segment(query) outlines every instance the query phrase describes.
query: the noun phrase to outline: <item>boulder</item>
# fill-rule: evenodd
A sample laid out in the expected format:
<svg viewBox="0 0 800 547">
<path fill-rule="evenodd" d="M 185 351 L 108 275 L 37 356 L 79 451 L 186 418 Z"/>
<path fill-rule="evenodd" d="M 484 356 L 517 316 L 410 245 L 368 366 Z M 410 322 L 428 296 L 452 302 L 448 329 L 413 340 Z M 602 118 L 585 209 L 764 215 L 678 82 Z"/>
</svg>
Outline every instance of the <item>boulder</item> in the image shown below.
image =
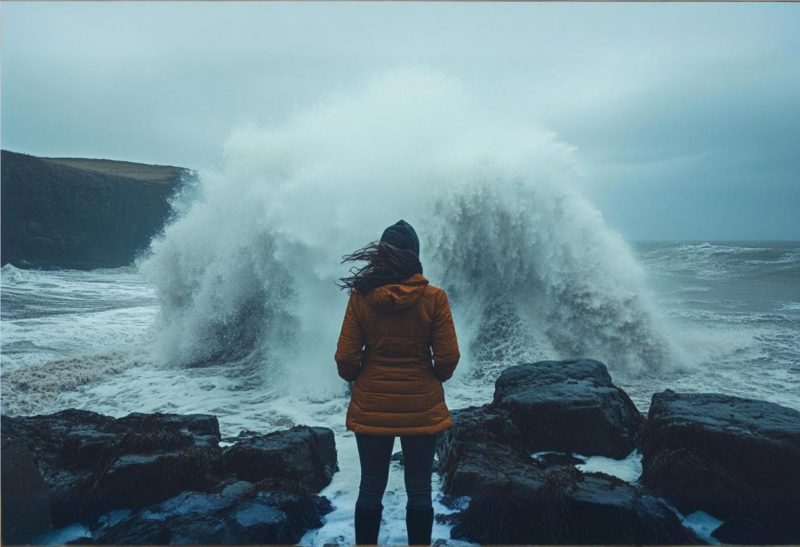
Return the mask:
<svg viewBox="0 0 800 547">
<path fill-rule="evenodd" d="M 327 428 L 300 425 L 284 431 L 277 431 L 262 435 L 248 437 L 225 449 L 223 455 L 224 467 L 226 474 L 230 473 L 240 480 L 256 482 L 269 478 L 280 478 L 294 480 L 317 492 L 330 483 L 334 472 L 338 471 L 338 464 L 334 433 Z"/>
<path fill-rule="evenodd" d="M 645 419 L 625 392 L 613 384 L 606 366 L 601 362 L 589 359 L 560 361 L 543 361 L 511 367 L 503 371 L 496 382 L 493 405 L 508 411 L 521 433 L 524 446 L 529 452 L 550 451 L 598 455 L 621 459 L 636 448 Z"/>
<path fill-rule="evenodd" d="M 443 478 L 442 488 L 445 495 L 455 498 L 477 492 L 486 482 L 503 481 L 507 480 L 507 471 L 513 469 L 515 461 L 527 461 L 530 457 L 521 447 L 521 435 L 515 424 L 506 411 L 489 405 L 484 405 L 451 411 L 453 426 L 440 432 L 437 448 L 438 470 Z"/>
<path fill-rule="evenodd" d="M 677 393 L 669 389 L 653 395 L 647 425 L 642 436 L 643 471 L 641 482 L 661 493 L 685 514 L 701 509 L 726 523 L 713 533 L 718 539 L 735 543 L 800 543 L 800 412 L 765 401 L 712 393 Z"/>
<path fill-rule="evenodd" d="M 47 415 L 2 417 L 3 432 L 21 439 L 34 456 L 42 476 L 53 492 L 52 523 L 58 527 L 80 519 L 89 519 L 116 509 L 137 509 L 149 504 L 167 499 L 187 490 L 204 490 L 218 483 L 222 477 L 222 453 L 218 443 L 220 436 L 217 418 L 209 415 L 187 415 L 134 413 L 118 419 L 83 410 L 70 409 Z"/>
<path fill-rule="evenodd" d="M 23 439 L 9 435 L 4 429 L 2 435 L 2 461 L 0 483 L 2 491 L 0 495 L 2 500 L 2 544 L 29 544 L 34 537 L 48 530 L 50 525 L 50 515 L 51 493 L 41 474 L 31 453 Z"/>
<path fill-rule="evenodd" d="M 454 413 L 454 426 L 473 441 L 460 444 L 452 438 L 443 440 L 439 454 L 443 462 L 445 498 L 452 507 L 463 506 L 463 500 L 468 500 L 465 510 L 448 516 L 448 521 L 454 524 L 450 537 L 481 543 L 496 544 L 652 543 L 691 544 L 703 543 L 701 539 L 684 527 L 673 511 L 648 490 L 602 473 L 583 473 L 573 465 L 574 459 L 566 454 L 535 460 L 520 445 L 509 442 L 502 432 L 507 422 L 502 418 L 502 411 L 490 410 L 487 417 L 488 427 L 480 427 L 481 413 L 478 407 Z"/>
<path fill-rule="evenodd" d="M 538 395 L 527 387 L 538 364 L 514 367 L 498 379 L 494 402 L 483 406 L 475 406 L 451 412 L 454 425 L 440 434 L 437 450 L 445 503 L 461 511 L 446 516 L 446 521 L 453 524 L 451 538 L 491 544 L 643 543 L 699 544 L 704 542 L 683 526 L 678 517 L 663 501 L 647 489 L 602 473 L 584 473 L 574 466 L 579 460 L 570 455 L 579 446 L 583 455 L 612 454 L 626 456 L 635 448 L 630 443 L 637 438 L 642 417 L 629 409 L 627 396 L 619 395 L 611 384 L 604 366 L 589 363 L 576 367 L 599 378 L 596 382 L 576 376 L 586 392 L 581 400 L 583 408 L 562 410 L 572 418 L 547 417 L 562 427 L 552 429 L 532 412 L 535 407 L 543 408 L 545 412 L 555 413 L 560 403 L 554 400 L 557 393 L 570 393 L 575 385 L 568 374 L 543 374 Z M 598 428 L 587 441 L 582 441 L 567 432 L 563 443 L 556 436 L 569 421 L 582 415 Z M 534 460 L 531 452 L 556 451 Z M 556 387 L 559 376 L 568 387 Z M 622 442 L 622 448 L 615 448 L 614 442 Z M 548 361 L 542 368 L 547 371 L 551 366 Z"/>
<path fill-rule="evenodd" d="M 185 492 L 171 499 L 146 508 L 101 531 L 97 538 L 81 538 L 81 544 L 158 544 L 162 545 L 243 544 L 296 544 L 308 530 L 322 525 L 322 517 L 333 509 L 330 502 L 299 483 L 282 479 L 267 479 L 254 484 L 244 481 L 228 481 L 212 492 Z"/>
<path fill-rule="evenodd" d="M 133 413 L 117 419 L 89 411 L 70 409 L 52 414 L 31 416 L 2 416 L 3 448 L 3 490 L 4 542 L 8 537 L 29 540 L 47 531 L 47 514 L 56 528 L 79 523 L 87 535 L 69 543 L 186 544 L 296 543 L 308 529 L 320 526 L 322 516 L 332 510 L 330 502 L 316 493 L 331 482 L 332 474 L 338 469 L 334 433 L 328 428 L 300 426 L 263 435 L 248 431 L 223 453 L 217 417 L 199 414 L 188 415 Z M 6 473 L 15 473 L 7 482 Z M 30 511 L 23 518 L 22 509 Z"/>
<path fill-rule="evenodd" d="M 391 462 L 396 462 L 399 466 L 403 467 L 404 465 L 404 456 L 402 451 L 398 451 L 398 452 L 393 453 L 390 459 Z"/>
<path fill-rule="evenodd" d="M 615 477 L 601 473 L 584 473 L 572 466 L 557 465 L 545 470 L 518 461 L 507 469 L 501 482 L 495 475 L 473 494 L 466 509 L 457 515 L 450 537 L 488 544 L 704 544 L 701 539 L 683 526 L 674 512 L 655 495 Z"/>
<path fill-rule="evenodd" d="M 241 430 L 237 436 L 222 437 L 221 441 L 228 443 L 235 443 L 252 437 L 256 437 L 262 435 L 262 433 L 256 431 L 250 430 Z"/>
</svg>

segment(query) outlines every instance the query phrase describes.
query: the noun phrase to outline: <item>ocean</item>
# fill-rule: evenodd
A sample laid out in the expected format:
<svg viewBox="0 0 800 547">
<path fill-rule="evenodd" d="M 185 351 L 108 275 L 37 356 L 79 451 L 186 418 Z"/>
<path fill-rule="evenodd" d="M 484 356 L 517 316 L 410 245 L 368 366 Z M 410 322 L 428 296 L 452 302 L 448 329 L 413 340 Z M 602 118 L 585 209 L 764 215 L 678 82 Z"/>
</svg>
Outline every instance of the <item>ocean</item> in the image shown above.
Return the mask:
<svg viewBox="0 0 800 547">
<path fill-rule="evenodd" d="M 326 426 L 335 431 L 341 470 L 323 493 L 336 506 L 321 529 L 309 532 L 301 543 L 315 545 L 352 542 L 352 520 L 359 475 L 356 441 L 344 425 L 348 399 L 347 383 L 338 377 L 333 358 L 348 296 L 334 285 L 347 271 L 341 257 L 378 238 L 386 226 L 404 218 L 420 236 L 423 275 L 448 293 L 462 356 L 453 378 L 445 384 L 446 401 L 451 410 L 491 401 L 495 379 L 507 366 L 547 359 L 592 358 L 605 362 L 614 381 L 646 412 L 653 393 L 668 388 L 678 391 L 711 391 L 759 398 L 800 409 L 800 242 L 630 242 L 609 227 L 596 207 L 580 192 L 583 173 L 578 153 L 522 110 L 484 104 L 451 77 L 419 68 L 386 72 L 298 112 L 282 126 L 237 128 L 225 142 L 223 164 L 206 168 L 172 200 L 173 219 L 130 268 L 85 271 L 1 268 L 0 360 L 2 368 L 2 411 L 9 414 L 43 413 L 73 407 L 120 417 L 134 411 L 216 414 L 225 438 L 246 430 L 267 432 L 294 424 Z M 380 543 L 405 542 L 402 470 L 394 466 L 384 504 L 387 526 L 382 529 Z M 78 523 L 45 539 L 57 543 L 82 532 Z M 620 465 L 593 459 L 589 468 L 603 467 L 613 474 Z M 626 478 L 635 473 L 636 454 L 623 467 Z M 436 523 L 433 537 L 449 537 L 447 526 Z M 707 527 L 709 520 L 687 514 L 689 521 Z M 437 495 L 436 511 L 448 512 Z"/>
<path fill-rule="evenodd" d="M 47 413 L 73 407 L 119 416 L 132 412 L 212 413 L 218 416 L 223 436 L 235 436 L 242 428 L 265 432 L 286 427 L 285 422 L 327 426 L 336 432 L 341 471 L 322 493 L 330 497 L 337 508 L 323 528 L 308 533 L 303 544 L 323 544 L 348 536 L 357 491 L 358 463 L 354 437 L 343 428 L 347 401 L 345 394 L 325 398 L 283 392 L 243 362 L 212 362 L 190 366 L 155 361 L 152 351 L 159 306 L 156 288 L 132 267 L 89 271 L 63 270 L 26 270 L 7 265 L 2 268 L 2 409 L 9 414 Z M 627 373 L 608 363 L 615 383 L 627 390 L 641 411 L 646 412 L 653 392 L 665 390 L 716 392 L 759 398 L 800 409 L 800 242 L 642 242 L 631 244 L 636 258 L 644 267 L 656 304 L 679 334 L 703 356 L 689 368 Z M 490 401 L 495 374 L 470 374 L 446 384 L 446 399 L 451 409 Z M 381 541 L 400 543 L 404 542 L 402 469 L 396 466 L 386 495 L 387 519 L 393 523 L 382 532 Z M 49 537 L 54 543 L 84 532 L 78 524 Z M 435 537 L 448 537 L 446 526 L 436 524 Z M 323 365 L 334 368 L 333 348 L 327 348 L 331 358 Z M 438 512 L 450 511 L 438 503 Z"/>
</svg>

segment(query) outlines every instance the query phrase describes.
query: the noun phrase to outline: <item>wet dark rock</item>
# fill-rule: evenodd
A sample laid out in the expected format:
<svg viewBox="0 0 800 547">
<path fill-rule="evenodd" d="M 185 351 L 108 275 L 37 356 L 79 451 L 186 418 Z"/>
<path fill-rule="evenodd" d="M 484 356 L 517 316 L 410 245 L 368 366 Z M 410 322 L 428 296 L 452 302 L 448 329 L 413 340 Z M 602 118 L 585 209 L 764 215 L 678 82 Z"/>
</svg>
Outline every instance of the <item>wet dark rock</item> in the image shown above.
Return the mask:
<svg viewBox="0 0 800 547">
<path fill-rule="evenodd" d="M 740 518 L 725 522 L 713 531 L 711 535 L 722 543 L 740 545 L 762 545 L 788 543 L 795 545 L 798 543 L 795 539 L 787 542 L 774 541 L 775 534 L 770 530 L 770 526 L 764 522 L 747 518 Z"/>
<path fill-rule="evenodd" d="M 216 416 L 133 413 L 117 419 L 85 410 L 70 409 L 47 415 L 25 416 L 2 416 L 4 473 L 26 470 L 3 486 L 3 512 L 14 522 L 25 522 L 12 514 L 18 507 L 37 508 L 41 486 L 52 489 L 51 522 L 55 528 L 78 522 L 88 527 L 92 537 L 75 539 L 69 543 L 177 544 L 182 543 L 295 543 L 308 529 L 320 526 L 322 516 L 333 509 L 328 500 L 316 493 L 329 483 L 338 467 L 334 435 L 328 428 L 300 426 L 263 435 L 248 433 L 223 453 Z M 25 535 L 32 538 L 47 531 L 48 525 L 37 522 Z M 35 473 L 41 473 L 39 486 L 35 480 Z M 15 529 L 4 525 L 4 534 Z M 19 454 L 21 465 L 15 463 Z"/>
<path fill-rule="evenodd" d="M 569 454 L 599 455 L 621 459 L 635 449 L 644 419 L 625 392 L 613 384 L 605 365 L 597 361 L 585 359 L 566 361 L 544 361 L 512 367 L 505 370 L 497 380 L 493 402 L 452 412 L 454 426 L 441 433 L 437 449 L 440 471 L 445 476 L 445 490 L 456 492 L 466 470 L 472 465 L 471 452 L 481 455 L 477 467 L 497 468 L 502 472 L 503 458 L 511 457 L 510 453 L 519 454 L 526 460 L 531 453 L 550 451 Z"/>
<path fill-rule="evenodd" d="M 70 409 L 47 415 L 2 417 L 3 432 L 21 440 L 31 452 L 45 481 L 53 491 L 52 524 L 57 527 L 81 519 L 88 519 L 115 509 L 137 509 L 149 504 L 167 499 L 186 490 L 205 490 L 222 479 L 222 452 L 218 445 L 220 433 L 216 417 L 207 415 L 184 415 L 135 413 L 116 419 L 89 411 Z"/>
<path fill-rule="evenodd" d="M 508 411 L 522 437 L 522 442 L 529 452 L 552 451 L 598 455 L 621 459 L 636 448 L 644 418 L 626 393 L 613 384 L 606 366 L 601 362 L 589 359 L 561 361 L 543 361 L 511 367 L 505 370 L 496 381 L 493 405 Z"/>
<path fill-rule="evenodd" d="M 244 481 L 228 481 L 212 492 L 185 492 L 171 499 L 144 509 L 101 532 L 91 543 L 96 544 L 293 544 L 298 542 L 307 530 L 321 526 L 323 516 L 333 510 L 330 502 L 297 482 L 280 479 L 267 479 L 254 484 Z"/>
<path fill-rule="evenodd" d="M 481 483 L 480 489 L 472 492 L 468 507 L 457 516 L 451 535 L 455 539 L 465 539 L 479 543 L 498 544 L 626 544 L 637 543 L 660 544 L 703 544 L 702 540 L 682 525 L 678 517 L 659 499 L 644 489 L 603 473 L 584 473 L 573 466 L 555 465 L 545 469 L 517 460 L 507 469 L 501 481 L 497 475 Z"/>
<path fill-rule="evenodd" d="M 2 455 L 2 474 L 0 478 L 2 506 L 2 544 L 25 544 L 48 529 L 50 525 L 51 492 L 41 475 L 33 456 L 22 439 L 11 435 L 3 428 L 1 449 Z"/>
<path fill-rule="evenodd" d="M 494 398 L 490 404 L 451 411 L 454 426 L 442 432 L 437 447 L 439 470 L 443 478 L 444 502 L 457 511 L 444 519 L 453 523 L 452 538 L 492 544 L 645 543 L 697 544 L 704 542 L 684 526 L 667 504 L 646 488 L 603 473 L 583 473 L 575 465 L 580 462 L 572 453 L 623 458 L 635 449 L 644 419 L 624 392 L 612 383 L 604 364 L 590 360 L 547 361 L 507 368 L 497 381 Z M 535 452 L 546 452 L 535 459 L 530 456 Z"/>
<path fill-rule="evenodd" d="M 338 464 L 334 433 L 329 428 L 302 426 L 247 438 L 224 450 L 223 457 L 225 472 L 233 474 L 240 480 L 255 482 L 269 478 L 282 478 L 294 480 L 316 491 L 320 490 L 330 483 L 334 472 L 338 471 Z"/>
<path fill-rule="evenodd" d="M 491 425 L 485 428 L 475 427 L 481 419 L 481 408 L 474 407 L 454 414 L 454 428 L 463 427 L 469 433 L 470 441 L 460 445 L 446 442 L 441 445 L 440 458 L 447 463 L 442 467 L 445 494 L 454 507 L 459 500 L 469 499 L 466 509 L 449 516 L 447 520 L 455 523 L 451 538 L 491 544 L 574 543 L 650 543 L 695 544 L 704 542 L 683 526 L 677 516 L 658 498 L 643 488 L 602 473 L 583 473 L 572 464 L 571 455 L 557 455 L 539 460 L 533 459 L 520 445 L 507 442 L 508 437 L 502 432 L 509 422 L 498 409 L 490 409 L 486 418 Z"/>
<path fill-rule="evenodd" d="M 653 395 L 646 428 L 642 437 L 643 471 L 641 482 L 660 492 L 685 513 L 701 510 L 727 522 L 712 534 L 719 539 L 734 543 L 800 543 L 800 412 L 764 401 L 712 393 L 676 393 L 670 389 Z"/>
<path fill-rule="evenodd" d="M 402 451 L 398 451 L 393 454 L 390 460 L 390 461 L 395 462 L 397 462 L 399 466 L 404 466 L 404 458 L 403 453 Z"/>
<path fill-rule="evenodd" d="M 263 435 L 263 433 L 251 430 L 241 430 L 239 434 L 236 436 L 223 437 L 221 440 L 225 442 L 235 443 L 249 438 L 258 436 Z"/>
<path fill-rule="evenodd" d="M 521 461 L 527 462 L 529 455 L 521 449 L 521 436 L 514 422 L 504 410 L 487 405 L 451 411 L 453 426 L 440 433 L 437 448 L 438 469 L 443 478 L 443 493 L 455 498 L 465 495 L 471 495 L 487 482 L 506 480 L 508 470 Z"/>
</svg>

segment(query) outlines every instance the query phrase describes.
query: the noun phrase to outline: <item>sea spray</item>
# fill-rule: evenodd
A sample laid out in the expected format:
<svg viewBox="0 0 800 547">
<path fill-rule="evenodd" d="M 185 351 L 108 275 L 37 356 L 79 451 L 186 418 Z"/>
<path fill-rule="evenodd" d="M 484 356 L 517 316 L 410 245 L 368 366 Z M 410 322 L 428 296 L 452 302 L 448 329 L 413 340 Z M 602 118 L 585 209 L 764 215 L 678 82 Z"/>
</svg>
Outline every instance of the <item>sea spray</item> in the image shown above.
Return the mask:
<svg viewBox="0 0 800 547">
<path fill-rule="evenodd" d="M 647 370 L 679 361 L 668 331 L 650 303 L 642 272 L 622 238 L 605 225 L 599 213 L 573 187 L 580 174 L 572 149 L 535 123 L 521 106 L 491 111 L 452 78 L 428 69 L 408 68 L 379 73 L 293 116 L 282 126 L 261 128 L 252 123 L 236 129 L 225 143 L 223 165 L 199 172 L 199 190 L 174 222 L 151 244 L 151 252 L 140 264 L 140 271 L 156 285 L 160 308 L 154 357 L 163 362 L 194 366 L 225 363 L 259 370 L 269 386 L 319 400 L 340 393 L 345 384 L 337 377 L 333 356 L 347 298 L 333 283 L 347 272 L 340 257 L 379 237 L 384 227 L 402 218 L 414 225 L 422 240 L 421 257 L 427 278 L 448 291 L 464 356 L 455 380 L 498 373 L 504 366 L 538 358 L 593 357 L 618 370 Z"/>
</svg>

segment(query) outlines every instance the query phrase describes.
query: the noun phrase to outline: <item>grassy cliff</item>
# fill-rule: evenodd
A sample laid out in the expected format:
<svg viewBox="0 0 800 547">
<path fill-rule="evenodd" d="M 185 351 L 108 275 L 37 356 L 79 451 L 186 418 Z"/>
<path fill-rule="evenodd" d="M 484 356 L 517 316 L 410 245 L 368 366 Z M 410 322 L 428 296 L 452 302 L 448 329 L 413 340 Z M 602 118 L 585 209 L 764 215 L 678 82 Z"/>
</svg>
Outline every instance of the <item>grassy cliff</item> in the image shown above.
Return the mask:
<svg viewBox="0 0 800 547">
<path fill-rule="evenodd" d="M 86 269 L 129 265 L 138 252 L 146 248 L 154 235 L 162 228 L 170 213 L 168 199 L 192 172 L 184 168 L 99 159 L 65 158 L 44 158 L 2 150 L 1 159 L 0 227 L 1 231 L 0 252 L 2 264 L 10 263 L 19 267 L 54 267 Z"/>
</svg>

